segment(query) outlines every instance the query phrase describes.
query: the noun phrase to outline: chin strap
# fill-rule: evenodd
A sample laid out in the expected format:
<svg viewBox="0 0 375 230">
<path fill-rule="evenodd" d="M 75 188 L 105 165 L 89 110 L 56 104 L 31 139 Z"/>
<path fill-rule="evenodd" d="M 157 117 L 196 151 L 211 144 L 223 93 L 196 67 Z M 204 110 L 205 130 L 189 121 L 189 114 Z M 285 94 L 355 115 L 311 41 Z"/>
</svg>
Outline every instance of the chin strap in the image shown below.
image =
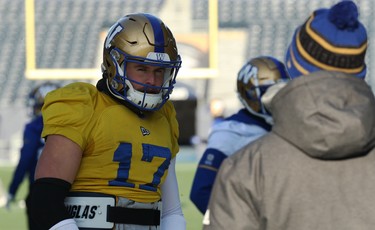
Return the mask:
<svg viewBox="0 0 375 230">
<path fill-rule="evenodd" d="M 145 117 L 145 113 L 132 105 L 128 102 L 123 100 L 121 100 L 112 95 L 112 94 L 109 90 L 107 84 L 107 78 L 103 76 L 103 78 L 98 81 L 96 85 L 96 87 L 99 91 L 104 93 L 109 96 L 116 101 L 121 104 L 125 106 L 142 118 Z M 105 73 L 102 74 L 105 75 Z"/>
</svg>

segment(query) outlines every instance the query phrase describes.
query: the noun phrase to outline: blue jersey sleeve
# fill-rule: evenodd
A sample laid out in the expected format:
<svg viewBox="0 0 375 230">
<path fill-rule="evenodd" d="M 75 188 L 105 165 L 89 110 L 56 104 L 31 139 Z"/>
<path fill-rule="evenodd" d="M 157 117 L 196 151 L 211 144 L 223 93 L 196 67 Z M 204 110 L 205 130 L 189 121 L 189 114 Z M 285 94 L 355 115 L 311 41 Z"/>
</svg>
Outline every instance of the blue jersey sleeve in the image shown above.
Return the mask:
<svg viewBox="0 0 375 230">
<path fill-rule="evenodd" d="M 190 195 L 191 200 L 199 210 L 202 214 L 206 211 L 214 182 L 219 168 L 221 164 L 227 157 L 224 153 L 216 149 L 208 148 L 203 154 L 202 158 L 201 158 L 194 178 Z"/>
<path fill-rule="evenodd" d="M 201 158 L 194 178 L 190 195 L 191 200 L 202 213 L 205 213 L 207 208 L 214 182 L 221 163 L 229 156 L 230 156 L 246 145 L 267 133 L 270 127 L 265 121 L 260 120 L 249 113 L 244 108 L 236 114 L 219 123 L 212 127 L 212 129 L 208 139 L 207 148 L 203 154 L 202 158 Z"/>
</svg>

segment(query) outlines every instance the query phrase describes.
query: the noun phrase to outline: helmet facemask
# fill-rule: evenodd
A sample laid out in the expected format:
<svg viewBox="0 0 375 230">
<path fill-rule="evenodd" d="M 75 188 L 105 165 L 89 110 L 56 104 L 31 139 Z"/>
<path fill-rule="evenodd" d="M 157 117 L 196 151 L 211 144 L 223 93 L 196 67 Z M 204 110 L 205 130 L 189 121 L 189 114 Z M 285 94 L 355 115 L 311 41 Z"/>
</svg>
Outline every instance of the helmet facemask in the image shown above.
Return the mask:
<svg viewBox="0 0 375 230">
<path fill-rule="evenodd" d="M 247 100 L 246 107 L 249 107 L 248 110 L 250 109 L 254 111 L 256 113 L 258 113 L 266 115 L 270 115 L 270 114 L 265 107 L 264 108 L 262 101 L 261 103 L 261 98 L 268 88 L 276 83 L 274 80 L 270 79 L 263 81 L 260 85 L 259 80 L 257 75 L 256 75 L 249 81 L 252 81 L 252 86 L 245 91 L 246 97 L 244 100 Z M 242 97 L 241 100 L 243 100 Z"/>
<path fill-rule="evenodd" d="M 146 58 L 128 55 L 117 48 L 115 48 L 110 51 L 112 62 L 116 69 L 116 73 L 114 77 L 108 79 L 108 86 L 112 94 L 118 99 L 127 101 L 127 102 L 141 110 L 150 111 L 154 111 L 160 109 L 166 102 L 172 92 L 181 63 L 178 56 L 178 61 L 170 61 L 167 53 L 149 53 Z M 126 69 L 129 62 L 144 65 L 156 66 L 161 68 L 165 68 L 163 80 L 163 84 L 160 86 L 154 86 L 142 83 L 132 79 L 132 76 L 128 76 Z M 142 90 L 136 90 L 133 85 L 140 85 Z M 156 59 L 157 56 L 160 60 Z"/>
<path fill-rule="evenodd" d="M 269 82 L 260 84 L 258 78 L 258 74 L 254 74 L 249 81 L 252 81 L 247 83 L 247 87 L 245 86 L 240 89 L 239 88 L 238 97 L 241 102 L 249 112 L 257 116 L 264 118 L 268 123 L 272 123 L 272 119 L 271 115 L 267 110 L 261 101 L 261 97 L 266 91 L 269 87 L 276 83 L 276 82 L 270 79 Z"/>
</svg>

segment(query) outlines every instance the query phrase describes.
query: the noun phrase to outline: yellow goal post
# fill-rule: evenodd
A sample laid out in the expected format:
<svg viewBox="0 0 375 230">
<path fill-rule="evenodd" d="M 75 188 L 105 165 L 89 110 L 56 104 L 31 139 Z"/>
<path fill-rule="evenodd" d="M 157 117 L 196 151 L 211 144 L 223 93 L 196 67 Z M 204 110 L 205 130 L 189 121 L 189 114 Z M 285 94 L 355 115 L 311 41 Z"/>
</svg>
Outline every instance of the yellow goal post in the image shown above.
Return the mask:
<svg viewBox="0 0 375 230">
<path fill-rule="evenodd" d="M 35 0 L 25 0 L 25 27 L 26 57 L 25 78 L 32 80 L 70 80 L 97 79 L 101 77 L 100 66 L 96 68 L 38 68 L 36 61 L 36 40 L 35 27 L 36 23 L 35 18 Z M 195 78 L 200 79 L 205 79 L 217 77 L 218 73 L 218 0 L 208 0 L 209 7 L 208 8 L 208 51 L 208 68 L 181 68 L 179 75 L 179 78 L 191 79 Z"/>
</svg>

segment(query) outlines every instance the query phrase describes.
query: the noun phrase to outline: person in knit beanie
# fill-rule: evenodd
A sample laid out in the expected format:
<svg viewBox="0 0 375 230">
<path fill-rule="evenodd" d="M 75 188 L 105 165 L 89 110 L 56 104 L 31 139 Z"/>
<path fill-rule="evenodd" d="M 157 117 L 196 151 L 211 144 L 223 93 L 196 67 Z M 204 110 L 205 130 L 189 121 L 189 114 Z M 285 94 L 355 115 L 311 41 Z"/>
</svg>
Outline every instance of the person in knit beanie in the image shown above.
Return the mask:
<svg viewBox="0 0 375 230">
<path fill-rule="evenodd" d="M 270 98 L 268 106 L 262 102 L 271 113 L 274 122 L 271 131 L 237 151 L 223 161 L 216 176 L 207 210 L 203 219 L 203 230 L 220 230 L 235 229 L 258 230 L 330 230 L 375 229 L 375 201 L 374 197 L 375 185 L 375 97 L 370 87 L 363 79 L 366 75 L 366 66 L 364 60 L 367 44 L 366 30 L 358 20 L 358 10 L 353 2 L 345 1 L 337 4 L 328 9 L 317 9 L 304 24 L 297 29 L 287 55 L 287 67 L 292 80 L 279 89 L 274 97 Z M 262 100 L 267 94 L 276 84 L 267 89 Z"/>
<path fill-rule="evenodd" d="M 365 27 L 359 20 L 359 13 L 356 5 L 353 1 L 345 0 L 337 3 L 330 8 L 321 8 L 316 10 L 309 16 L 305 22 L 296 29 L 286 53 L 285 60 L 286 68 L 291 79 L 317 71 L 322 70 L 342 72 L 349 74 L 361 79 L 365 79 L 367 71 L 365 57 L 368 45 L 367 31 Z M 281 82 L 269 88 L 262 98 L 262 102 L 269 111 L 270 104 L 273 98 L 286 84 Z"/>
<path fill-rule="evenodd" d="M 332 6 L 330 9 L 319 9 L 313 12 L 306 22 L 297 28 L 286 54 L 286 67 L 292 79 L 319 70 L 325 70 L 342 72 L 352 74 L 359 78 L 364 79 L 366 75 L 366 71 L 365 56 L 367 48 L 367 32 L 365 26 L 358 20 L 359 14 L 356 4 L 351 1 L 342 1 Z"/>
</svg>

